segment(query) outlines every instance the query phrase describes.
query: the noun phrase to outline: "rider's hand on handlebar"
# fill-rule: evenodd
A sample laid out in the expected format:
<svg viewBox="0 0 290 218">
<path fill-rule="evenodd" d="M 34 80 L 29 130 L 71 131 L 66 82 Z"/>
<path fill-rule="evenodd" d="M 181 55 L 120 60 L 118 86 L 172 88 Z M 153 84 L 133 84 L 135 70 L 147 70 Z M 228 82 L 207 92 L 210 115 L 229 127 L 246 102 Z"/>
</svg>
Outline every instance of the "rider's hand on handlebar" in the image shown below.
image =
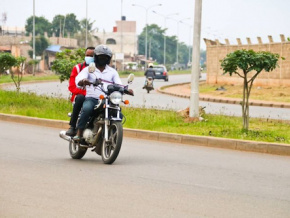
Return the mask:
<svg viewBox="0 0 290 218">
<path fill-rule="evenodd" d="M 83 87 L 87 85 L 88 85 L 92 84 L 86 79 L 84 79 L 80 81 L 79 80 L 78 85 Z"/>
<path fill-rule="evenodd" d="M 92 83 L 88 81 L 90 80 L 84 79 L 82 80 L 83 86 L 90 85 Z"/>
<path fill-rule="evenodd" d="M 102 82 L 100 79 L 96 79 L 93 85 L 96 86 L 100 85 Z"/>
</svg>

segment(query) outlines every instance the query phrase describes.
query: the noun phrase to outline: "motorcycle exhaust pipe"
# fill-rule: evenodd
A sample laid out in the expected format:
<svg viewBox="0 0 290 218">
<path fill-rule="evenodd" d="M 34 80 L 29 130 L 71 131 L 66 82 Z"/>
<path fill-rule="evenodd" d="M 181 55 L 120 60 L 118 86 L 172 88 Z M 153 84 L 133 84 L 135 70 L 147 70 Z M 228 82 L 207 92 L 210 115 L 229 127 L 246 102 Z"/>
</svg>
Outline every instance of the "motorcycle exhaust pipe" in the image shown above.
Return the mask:
<svg viewBox="0 0 290 218">
<path fill-rule="evenodd" d="M 59 134 L 60 138 L 61 138 L 67 141 L 71 142 L 72 140 L 72 138 L 71 137 L 66 135 L 66 131 L 61 131 Z"/>
</svg>

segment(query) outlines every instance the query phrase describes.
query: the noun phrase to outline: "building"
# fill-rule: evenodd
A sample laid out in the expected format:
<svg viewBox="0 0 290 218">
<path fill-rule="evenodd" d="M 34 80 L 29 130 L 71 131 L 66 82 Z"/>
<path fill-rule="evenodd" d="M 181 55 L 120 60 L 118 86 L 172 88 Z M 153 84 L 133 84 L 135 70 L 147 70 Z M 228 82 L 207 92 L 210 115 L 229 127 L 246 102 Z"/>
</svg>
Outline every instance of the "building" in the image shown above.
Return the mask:
<svg viewBox="0 0 290 218">
<path fill-rule="evenodd" d="M 10 53 L 14 56 L 18 57 L 19 56 L 27 57 L 27 61 L 31 60 L 31 59 L 28 53 L 29 50 L 33 50 L 29 43 L 32 41 L 32 35 L 28 36 L 25 36 L 25 28 L 13 27 L 3 27 L 2 32 L 2 36 L 0 33 L 0 52 L 6 52 Z M 54 49 L 59 45 L 58 52 L 66 48 L 71 49 L 78 47 L 76 39 L 70 38 L 54 37 L 56 36 L 48 37 L 46 33 L 45 36 L 51 45 L 55 45 Z M 38 69 L 41 71 L 50 69 L 51 62 L 55 59 L 55 54 L 54 50 L 49 50 L 45 52 L 43 57 L 35 57 L 40 60 Z"/>
<path fill-rule="evenodd" d="M 136 56 L 138 52 L 137 47 L 136 21 L 127 21 L 124 15 L 120 21 L 116 21 L 116 26 L 112 27 L 112 32 L 95 32 L 92 34 L 99 39 L 99 43 L 107 45 L 112 50 L 113 54 L 112 63 L 117 69 L 121 69 L 125 67 L 127 62 L 134 62 Z"/>
</svg>

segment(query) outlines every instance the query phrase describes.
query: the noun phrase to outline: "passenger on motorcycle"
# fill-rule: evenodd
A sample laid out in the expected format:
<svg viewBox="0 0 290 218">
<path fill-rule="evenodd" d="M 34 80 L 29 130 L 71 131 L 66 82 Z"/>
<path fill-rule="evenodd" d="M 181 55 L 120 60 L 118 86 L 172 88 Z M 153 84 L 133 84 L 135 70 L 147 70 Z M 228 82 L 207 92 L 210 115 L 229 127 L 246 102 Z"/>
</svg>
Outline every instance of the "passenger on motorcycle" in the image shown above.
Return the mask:
<svg viewBox="0 0 290 218">
<path fill-rule="evenodd" d="M 76 123 L 84 101 L 85 100 L 86 90 L 78 88 L 75 82 L 76 77 L 85 67 L 89 66 L 90 63 L 94 61 L 93 54 L 94 56 L 94 47 L 87 47 L 85 53 L 85 62 L 75 65 L 72 70 L 69 81 L 69 85 L 68 90 L 72 93 L 71 102 L 73 102 L 73 111 L 71 115 L 70 123 L 70 127 L 66 133 L 66 135 L 71 136 L 75 136 L 77 131 L 76 130 Z"/>
<path fill-rule="evenodd" d="M 144 85 L 143 89 L 145 89 L 147 84 L 147 78 L 151 77 L 154 81 L 154 79 L 156 74 L 155 75 L 155 70 L 153 70 L 153 65 L 154 64 L 150 63 L 148 65 L 149 69 L 148 67 L 144 74 L 145 78 L 146 76 Z M 152 84 L 153 86 L 153 81 Z"/>
<path fill-rule="evenodd" d="M 105 45 L 98 45 L 94 51 L 94 62 L 96 66 L 96 70 L 92 73 L 86 68 L 80 72 L 76 78 L 76 84 L 81 87 L 86 87 L 86 96 L 85 100 L 83 104 L 82 111 L 80 118 L 77 125 L 77 135 L 73 138 L 75 141 L 79 141 L 81 139 L 85 126 L 88 121 L 90 116 L 93 114 L 94 106 L 98 103 L 100 94 L 105 95 L 102 91 L 92 85 L 97 79 L 101 79 L 118 84 L 122 84 L 121 80 L 117 71 L 113 68 L 109 66 L 112 56 L 112 51 Z M 109 83 L 103 82 L 105 91 Z"/>
</svg>

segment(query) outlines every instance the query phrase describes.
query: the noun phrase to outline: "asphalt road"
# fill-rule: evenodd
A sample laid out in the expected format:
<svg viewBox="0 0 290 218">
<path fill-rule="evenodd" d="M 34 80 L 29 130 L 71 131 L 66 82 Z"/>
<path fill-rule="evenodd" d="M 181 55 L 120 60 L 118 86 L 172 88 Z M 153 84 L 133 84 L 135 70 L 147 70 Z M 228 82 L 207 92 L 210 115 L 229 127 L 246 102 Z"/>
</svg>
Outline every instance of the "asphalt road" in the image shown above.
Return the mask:
<svg viewBox="0 0 290 218">
<path fill-rule="evenodd" d="M 220 217 L 225 218 L 229 217 L 284 218 L 289 217 L 290 211 L 290 161 L 289 157 L 210 148 L 169 143 L 165 143 L 129 138 L 125 138 L 119 157 L 113 165 L 104 165 L 100 157 L 89 151 L 82 160 L 72 160 L 69 155 L 67 142 L 58 137 L 59 129 L 50 128 L 0 121 L 0 188 L 0 217 L 147 217 Z"/>
<path fill-rule="evenodd" d="M 130 96 L 125 96 L 126 99 L 130 100 L 130 105 L 134 107 L 154 108 L 172 110 L 181 110 L 189 107 L 190 103 L 190 99 L 184 98 L 176 97 L 159 93 L 155 90 L 154 90 L 149 94 L 142 88 L 144 84 L 144 77 L 136 77 L 132 84 L 130 86 L 134 91 L 135 95 L 134 97 Z M 33 84 L 25 84 L 21 85 L 21 90 L 24 91 L 34 92 L 38 94 L 43 94 L 51 96 L 67 98 L 69 97 L 68 86 L 68 80 L 62 83 L 58 82 L 52 82 Z M 266 107 L 250 106 L 250 117 L 256 117 L 273 119 L 284 120 L 290 120 L 290 110 L 283 108 L 276 108 Z M 242 116 L 242 110 L 240 105 L 227 104 L 201 101 L 200 100 L 199 105 L 205 107 L 205 112 L 211 114 L 220 114 L 234 116 Z M 155 89 L 162 86 L 173 84 L 182 83 L 191 81 L 191 75 L 187 74 L 188 75 L 171 75 L 169 78 L 169 83 L 162 80 L 155 80 L 154 83 Z M 11 87 L 6 87 L 6 89 L 15 89 L 12 83 Z M 206 79 L 206 74 L 202 74 L 202 79 Z M 126 83 L 126 79 L 122 79 L 124 85 Z"/>
</svg>

